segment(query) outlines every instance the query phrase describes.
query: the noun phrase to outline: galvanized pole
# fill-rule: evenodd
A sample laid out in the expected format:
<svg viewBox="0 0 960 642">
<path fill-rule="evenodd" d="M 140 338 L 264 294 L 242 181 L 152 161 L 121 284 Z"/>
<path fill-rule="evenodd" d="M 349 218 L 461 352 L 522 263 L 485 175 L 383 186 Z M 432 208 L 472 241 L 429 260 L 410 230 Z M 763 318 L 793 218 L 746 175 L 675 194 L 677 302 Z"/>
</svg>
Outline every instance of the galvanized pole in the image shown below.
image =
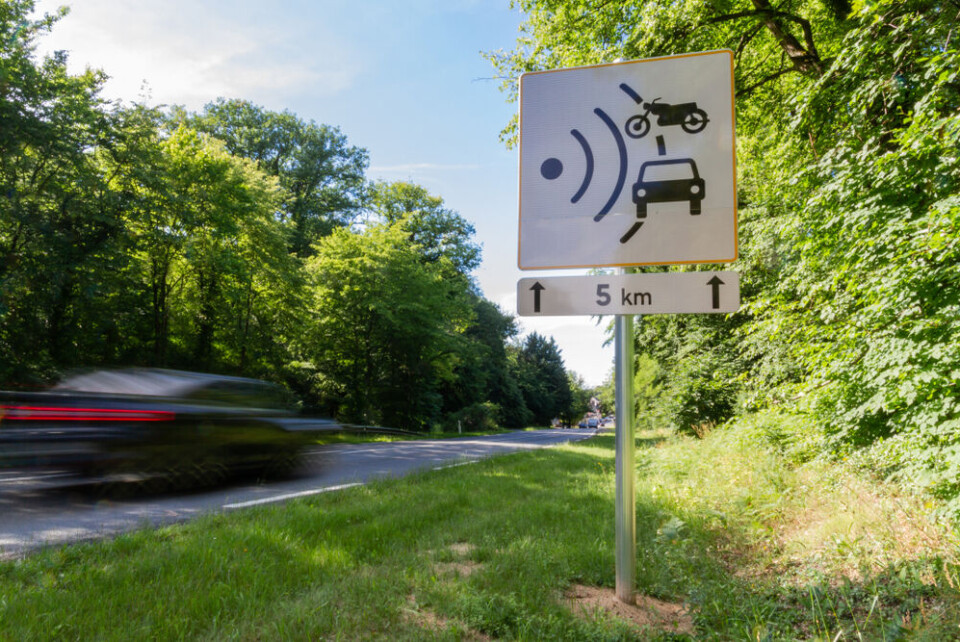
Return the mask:
<svg viewBox="0 0 960 642">
<path fill-rule="evenodd" d="M 633 386 L 633 315 L 617 315 L 615 321 L 615 360 L 616 410 L 615 485 L 616 595 L 619 600 L 627 604 L 635 604 L 636 534 L 635 501 L 635 452 Z"/>
</svg>

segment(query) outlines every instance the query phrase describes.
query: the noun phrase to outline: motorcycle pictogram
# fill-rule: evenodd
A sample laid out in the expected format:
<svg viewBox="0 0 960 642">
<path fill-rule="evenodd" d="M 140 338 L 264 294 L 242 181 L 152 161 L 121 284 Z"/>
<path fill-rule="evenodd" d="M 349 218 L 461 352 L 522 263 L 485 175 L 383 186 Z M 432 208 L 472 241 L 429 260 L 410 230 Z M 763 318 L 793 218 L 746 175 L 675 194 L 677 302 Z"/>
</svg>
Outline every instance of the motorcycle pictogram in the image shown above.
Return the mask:
<svg viewBox="0 0 960 642">
<path fill-rule="evenodd" d="M 637 139 L 641 138 L 647 134 L 651 126 L 649 114 L 657 115 L 657 126 L 672 126 L 679 125 L 686 132 L 692 134 L 700 133 L 710 121 L 705 111 L 699 108 L 695 102 L 678 104 L 658 103 L 660 97 L 650 102 L 643 103 L 644 112 L 631 117 L 626 121 L 625 130 L 628 136 Z"/>
</svg>

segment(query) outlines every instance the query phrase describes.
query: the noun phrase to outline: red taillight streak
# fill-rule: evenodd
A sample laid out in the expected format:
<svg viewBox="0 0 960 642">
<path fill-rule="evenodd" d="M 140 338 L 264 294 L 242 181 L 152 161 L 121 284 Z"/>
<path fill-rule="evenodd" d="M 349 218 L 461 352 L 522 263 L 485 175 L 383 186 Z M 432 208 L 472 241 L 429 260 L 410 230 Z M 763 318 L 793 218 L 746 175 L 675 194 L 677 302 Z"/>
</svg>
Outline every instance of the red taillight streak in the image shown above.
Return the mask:
<svg viewBox="0 0 960 642">
<path fill-rule="evenodd" d="M 71 420 L 86 421 L 171 421 L 175 419 L 175 413 L 168 411 L 144 411 L 113 409 L 55 407 L 14 406 L 0 406 L 0 416 L 5 420 L 46 421 L 67 421 Z"/>
</svg>

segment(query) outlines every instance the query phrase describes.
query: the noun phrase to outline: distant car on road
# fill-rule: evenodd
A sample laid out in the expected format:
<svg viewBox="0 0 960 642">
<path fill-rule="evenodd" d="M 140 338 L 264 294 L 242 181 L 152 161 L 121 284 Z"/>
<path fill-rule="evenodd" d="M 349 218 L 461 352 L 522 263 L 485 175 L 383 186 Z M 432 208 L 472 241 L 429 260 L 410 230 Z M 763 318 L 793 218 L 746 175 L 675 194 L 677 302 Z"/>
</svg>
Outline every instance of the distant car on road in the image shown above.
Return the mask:
<svg viewBox="0 0 960 642">
<path fill-rule="evenodd" d="M 72 377 L 46 391 L 29 393 L 0 392 L 0 467 L 33 468 L 58 468 L 88 477 L 120 475 L 167 479 L 181 487 L 216 482 L 236 471 L 279 472 L 292 466 L 303 447 L 312 441 L 312 435 L 298 418 L 290 396 L 283 387 L 255 379 L 158 369 L 97 370 Z"/>
<path fill-rule="evenodd" d="M 595 417 L 592 417 L 587 419 L 587 428 L 590 428 L 595 429 L 599 427 L 599 419 Z"/>
<path fill-rule="evenodd" d="M 650 160 L 641 165 L 637 181 L 633 186 L 633 201 L 636 205 L 637 218 L 646 218 L 648 203 L 689 201 L 689 211 L 691 215 L 699 215 L 705 191 L 705 182 L 700 176 L 695 161 L 691 159 Z"/>
</svg>

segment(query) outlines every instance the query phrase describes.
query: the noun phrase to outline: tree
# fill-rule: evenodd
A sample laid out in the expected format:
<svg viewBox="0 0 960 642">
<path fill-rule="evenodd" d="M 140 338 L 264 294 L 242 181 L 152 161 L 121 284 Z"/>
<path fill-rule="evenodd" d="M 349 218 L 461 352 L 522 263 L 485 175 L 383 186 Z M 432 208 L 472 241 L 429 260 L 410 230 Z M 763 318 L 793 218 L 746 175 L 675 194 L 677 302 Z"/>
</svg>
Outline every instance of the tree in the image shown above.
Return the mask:
<svg viewBox="0 0 960 642">
<path fill-rule="evenodd" d="M 4 120 L 0 132 L 0 320 L 0 379 L 16 382 L 32 376 L 49 380 L 65 367 L 107 364 L 177 365 L 189 368 L 263 372 L 280 369 L 277 339 L 284 335 L 276 308 L 296 309 L 284 299 L 298 280 L 285 248 L 286 233 L 274 214 L 278 208 L 276 183 L 243 159 L 231 156 L 217 143 L 186 128 L 171 128 L 160 110 L 107 104 L 97 96 L 105 75 L 92 70 L 76 76 L 67 74 L 65 53 L 58 53 L 38 63 L 34 58 L 34 37 L 51 28 L 60 14 L 30 21 L 33 2 L 0 2 L 0 65 L 0 112 Z M 263 361 L 271 351 L 269 368 Z"/>
<path fill-rule="evenodd" d="M 408 232 L 410 245 L 416 249 L 424 263 L 441 269 L 448 284 L 469 294 L 473 318 L 459 342 L 453 360 L 455 367 L 454 376 L 446 379 L 440 391 L 445 415 L 460 417 L 467 408 L 473 415 L 494 413 L 489 419 L 520 427 L 527 416 L 521 395 L 507 365 L 505 342 L 518 333 L 515 322 L 477 292 L 471 272 L 480 264 L 481 249 L 474 241 L 475 228 L 457 213 L 446 208 L 442 199 L 431 195 L 421 186 L 406 182 L 381 182 L 370 185 L 368 206 L 376 221 L 389 225 L 402 225 Z"/>
<path fill-rule="evenodd" d="M 560 351 L 553 338 L 548 339 L 534 332 L 527 336 L 513 351 L 516 377 L 526 405 L 532 414 L 533 423 L 540 426 L 549 425 L 553 419 L 560 417 L 569 411 L 573 400 L 569 382 Z"/>
<path fill-rule="evenodd" d="M 492 403 L 496 409 L 495 421 L 501 425 L 513 428 L 521 428 L 529 424 L 530 414 L 527 408 L 508 358 L 507 343 L 517 335 L 518 331 L 514 318 L 504 313 L 498 306 L 475 293 L 471 293 L 469 297 L 472 303 L 472 319 L 465 331 L 455 371 L 455 378 L 443 389 L 444 410 L 449 413 L 456 413 L 462 409 L 484 403 Z"/>
<path fill-rule="evenodd" d="M 786 0 L 774 6 L 769 0 L 725 0 L 714 2 L 695 0 L 626 0 L 614 3 L 603 0 L 583 0 L 559 3 L 552 0 L 519 0 L 517 4 L 526 17 L 515 50 L 486 54 L 504 77 L 503 87 L 513 101 L 517 96 L 516 80 L 522 72 L 666 55 L 689 51 L 704 51 L 725 48 L 734 50 L 737 70 L 737 96 L 742 97 L 771 90 L 778 95 L 785 83 L 788 89 L 796 77 L 815 79 L 821 77 L 840 44 L 850 7 L 847 1 Z M 504 140 L 514 141 L 517 125 L 515 119 L 504 131 Z"/>
<path fill-rule="evenodd" d="M 458 282 L 446 279 L 447 259 L 434 263 L 424 262 L 419 248 L 410 244 L 406 218 L 395 223 L 370 226 L 360 234 L 341 228 L 316 244 L 316 254 L 308 263 L 312 321 L 301 349 L 315 367 L 318 388 L 329 406 L 345 421 L 382 424 L 423 430 L 439 420 L 441 405 L 439 390 L 442 382 L 452 377 L 458 343 L 470 317 L 469 300 Z"/>
<path fill-rule="evenodd" d="M 410 241 L 421 249 L 425 261 L 436 262 L 445 257 L 458 273 L 466 277 L 481 264 L 481 248 L 472 240 L 475 232 L 474 226 L 457 213 L 444 207 L 443 199 L 431 195 L 421 186 L 405 182 L 377 182 L 372 185 L 370 191 L 370 209 L 382 220 L 392 224 L 406 218 L 406 226 L 410 233 Z"/>
<path fill-rule="evenodd" d="M 634 361 L 633 396 L 634 426 L 652 429 L 669 425 L 670 419 L 667 415 L 668 411 L 666 405 L 674 401 L 667 391 L 661 390 L 664 378 L 656 361 L 649 354 L 637 352 Z M 617 412 L 615 370 L 611 370 L 595 393 L 601 404 L 601 411 L 605 414 L 613 414 Z"/>
<path fill-rule="evenodd" d="M 35 60 L 35 37 L 48 30 L 66 10 L 31 21 L 34 2 L 23 0 L 0 3 L 0 222 L 0 352 L 5 356 L 0 366 L 0 378 L 8 379 L 52 375 L 58 363 L 75 361 L 86 353 L 85 336 L 76 331 L 78 318 L 90 319 L 91 300 L 114 285 L 100 277 L 120 260 L 122 228 L 119 213 L 106 188 L 106 179 L 89 150 L 111 144 L 102 101 L 97 95 L 105 78 L 101 72 L 89 70 L 76 76 L 67 73 L 67 55 L 61 51 L 39 62 Z"/>
<path fill-rule="evenodd" d="M 350 224 L 361 209 L 366 181 L 364 173 L 368 164 L 367 151 L 348 145 L 346 137 L 335 127 L 303 121 L 290 112 L 271 112 L 244 100 L 220 98 L 206 106 L 201 114 L 195 116 L 179 115 L 193 127 L 223 140 L 231 154 L 254 160 L 258 169 L 278 178 L 283 191 L 282 214 L 293 226 L 290 242 L 290 250 L 302 259 L 310 255 L 313 243 L 332 232 L 336 228 Z"/>
<path fill-rule="evenodd" d="M 960 470 L 960 412 L 955 405 L 960 335 L 952 292 L 958 283 L 956 229 L 960 214 L 960 167 L 955 152 L 960 136 L 958 65 L 960 61 L 953 34 L 959 9 L 953 2 L 880 2 L 860 7 L 829 76 L 797 98 L 797 128 L 807 134 L 813 157 L 796 185 L 807 193 L 783 230 L 793 250 L 781 273 L 782 284 L 768 300 L 789 336 L 788 343 L 807 375 L 803 386 L 835 449 L 842 451 L 866 449 L 872 465 L 953 499 L 952 511 L 960 511 L 957 495 Z M 768 327 L 757 334 L 769 338 Z"/>
<path fill-rule="evenodd" d="M 614 414 L 616 411 L 616 391 L 615 368 L 612 368 L 595 392 L 596 396 L 600 402 L 603 414 Z"/>
<path fill-rule="evenodd" d="M 567 407 L 559 416 L 566 425 L 573 425 L 590 410 L 590 401 L 594 394 L 593 390 L 587 387 L 582 377 L 574 372 L 567 372 L 568 387 L 570 391 L 570 402 Z"/>
<path fill-rule="evenodd" d="M 117 177 L 120 189 L 129 190 L 131 203 L 129 225 L 136 257 L 141 265 L 142 287 L 149 294 L 153 364 L 196 368 L 205 370 L 226 368 L 243 372 L 250 364 L 250 345 L 258 343 L 252 329 L 256 319 L 263 319 L 262 299 L 278 300 L 292 277 L 282 224 L 273 217 L 277 201 L 277 182 L 256 169 L 251 162 L 229 155 L 221 143 L 181 125 L 166 138 L 155 138 L 156 151 L 149 174 L 140 169 Z M 279 328 L 263 328 L 266 337 L 274 336 Z"/>
</svg>

